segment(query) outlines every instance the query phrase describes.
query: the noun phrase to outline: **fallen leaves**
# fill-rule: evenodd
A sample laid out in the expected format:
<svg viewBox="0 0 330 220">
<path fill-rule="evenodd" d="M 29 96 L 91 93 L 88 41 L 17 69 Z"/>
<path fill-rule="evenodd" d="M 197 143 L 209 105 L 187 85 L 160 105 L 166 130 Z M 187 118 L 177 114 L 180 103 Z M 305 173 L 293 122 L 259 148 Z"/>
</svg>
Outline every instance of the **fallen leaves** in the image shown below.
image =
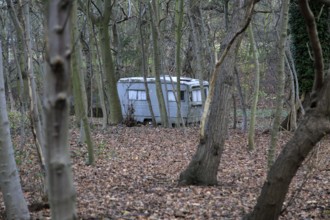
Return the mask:
<svg viewBox="0 0 330 220">
<path fill-rule="evenodd" d="M 231 130 L 222 157 L 218 174 L 219 185 L 214 187 L 190 186 L 181 187 L 177 186 L 177 180 L 180 173 L 188 164 L 198 144 L 198 128 L 193 127 L 172 129 L 143 127 L 128 127 L 118 126 L 109 128 L 105 131 L 93 129 L 93 135 L 95 143 L 96 162 L 95 166 L 86 166 L 85 162 L 87 155 L 86 146 L 78 145 L 78 129 L 73 129 L 71 138 L 72 166 L 74 174 L 74 181 L 77 193 L 77 211 L 80 219 L 239 219 L 253 208 L 266 176 L 267 165 L 266 158 L 269 139 L 269 134 L 257 133 L 256 150 L 251 153 L 247 151 L 245 134 Z M 296 195 L 293 201 L 280 219 L 330 219 L 329 160 L 329 139 L 321 142 L 316 155 L 316 159 L 305 162 L 294 179 L 289 192 L 288 198 L 305 182 L 300 193 Z M 29 204 L 38 202 L 42 203 L 42 187 L 39 168 L 35 151 L 31 146 L 25 148 L 33 157 L 24 157 L 19 167 L 23 186 Z M 49 209 L 45 208 L 40 210 L 34 210 L 31 214 L 34 219 L 49 219 Z M 283 132 L 280 137 L 281 143 L 285 143 L 289 139 L 291 134 Z M 4 212 L 4 206 L 2 201 L 0 210 Z M 308 175 L 308 181 L 304 180 Z"/>
</svg>

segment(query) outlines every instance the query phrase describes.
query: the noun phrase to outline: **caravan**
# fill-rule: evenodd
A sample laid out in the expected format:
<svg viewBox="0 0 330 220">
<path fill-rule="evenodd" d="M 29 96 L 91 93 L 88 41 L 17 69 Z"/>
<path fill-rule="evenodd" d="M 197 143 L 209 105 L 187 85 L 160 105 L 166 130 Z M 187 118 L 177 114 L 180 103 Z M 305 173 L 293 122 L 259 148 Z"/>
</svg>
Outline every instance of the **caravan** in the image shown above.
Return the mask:
<svg viewBox="0 0 330 220">
<path fill-rule="evenodd" d="M 151 121 L 152 119 L 147 100 L 146 91 L 143 77 L 131 77 L 127 78 L 121 78 L 117 83 L 117 89 L 121 104 L 122 112 L 124 117 L 128 115 L 130 109 L 134 108 L 134 119 L 138 122 L 145 123 Z M 179 100 L 181 103 L 181 117 L 186 124 L 199 122 L 203 111 L 200 81 L 197 79 L 182 77 L 180 79 L 180 91 Z M 161 76 L 161 84 L 165 102 L 169 123 L 174 125 L 177 121 L 177 100 L 175 94 L 177 86 L 177 77 L 165 76 Z M 157 124 L 161 124 L 161 119 L 156 90 L 156 81 L 154 77 L 146 79 L 148 86 L 151 104 Z M 209 85 L 207 81 L 203 81 L 203 85 L 205 96 L 206 97 L 208 93 L 208 87 Z"/>
</svg>

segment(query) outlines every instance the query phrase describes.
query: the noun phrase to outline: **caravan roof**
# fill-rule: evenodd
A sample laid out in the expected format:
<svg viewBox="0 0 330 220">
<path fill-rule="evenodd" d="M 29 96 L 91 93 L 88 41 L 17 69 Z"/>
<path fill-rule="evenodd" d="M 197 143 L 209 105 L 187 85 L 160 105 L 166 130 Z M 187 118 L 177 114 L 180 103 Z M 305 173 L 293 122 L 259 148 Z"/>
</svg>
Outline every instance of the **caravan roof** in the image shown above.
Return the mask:
<svg viewBox="0 0 330 220">
<path fill-rule="evenodd" d="M 195 85 L 199 85 L 199 79 L 197 79 L 186 77 L 180 77 L 180 83 L 186 85 L 191 85 L 189 86 Z M 131 83 L 138 82 L 144 82 L 144 78 L 142 77 L 128 77 L 126 78 L 122 78 L 117 82 L 127 82 Z M 162 83 L 164 83 L 164 81 L 167 83 L 176 83 L 177 81 L 177 77 L 166 75 L 160 77 Z M 155 82 L 155 77 L 148 77 L 147 80 L 147 82 Z M 203 81 L 204 86 L 205 85 L 209 85 L 207 81 Z"/>
</svg>

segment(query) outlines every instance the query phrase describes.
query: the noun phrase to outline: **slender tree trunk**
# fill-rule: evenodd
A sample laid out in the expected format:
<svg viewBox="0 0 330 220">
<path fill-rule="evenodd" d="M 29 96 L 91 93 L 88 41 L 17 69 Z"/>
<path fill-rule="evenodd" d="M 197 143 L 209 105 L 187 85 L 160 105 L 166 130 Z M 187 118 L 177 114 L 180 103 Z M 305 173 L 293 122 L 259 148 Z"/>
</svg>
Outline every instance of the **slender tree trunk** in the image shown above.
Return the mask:
<svg viewBox="0 0 330 220">
<path fill-rule="evenodd" d="M 204 73 L 202 65 L 202 58 L 201 54 L 202 52 L 202 48 L 200 47 L 201 43 L 201 34 L 199 30 L 199 26 L 200 26 L 197 22 L 195 17 L 196 13 L 200 13 L 199 6 L 199 1 L 189 0 L 190 3 L 188 7 L 188 16 L 191 29 L 193 44 L 192 42 L 193 47 L 194 55 L 196 63 L 196 72 L 200 83 L 202 101 L 203 107 L 205 102 L 206 97 L 205 96 L 203 83 L 204 79 Z M 197 16 L 200 17 L 202 16 Z"/>
<path fill-rule="evenodd" d="M 16 110 L 15 108 L 16 104 L 15 100 L 13 96 L 12 88 L 12 84 L 10 80 L 9 73 L 9 69 L 8 67 L 6 72 L 4 67 L 4 71 L 5 79 L 7 82 L 8 93 L 9 99 L 10 110 L 11 112 Z M 4 64 L 5 62 L 5 66 L 9 67 L 9 48 L 8 46 L 10 41 L 8 40 L 11 39 L 7 35 L 5 31 L 5 28 L 3 28 L 1 32 L 2 37 L 6 43 L 4 43 L 4 53 L 3 57 L 5 58 Z M 1 17 L 0 15 L 0 19 L 4 19 Z M 0 39 L 1 41 L 1 37 Z"/>
<path fill-rule="evenodd" d="M 237 127 L 237 120 L 238 122 L 237 117 L 237 111 L 236 98 L 234 93 L 232 93 L 233 107 L 233 127 L 231 128 L 236 129 Z"/>
<path fill-rule="evenodd" d="M 249 34 L 250 40 L 252 47 L 253 52 L 253 56 L 255 63 L 255 74 L 254 85 L 253 102 L 251 107 L 250 124 L 248 138 L 248 147 L 251 152 L 255 147 L 255 141 L 254 143 L 255 135 L 255 129 L 256 113 L 258 102 L 259 94 L 260 74 L 260 70 L 259 57 L 257 48 L 253 32 L 252 24 L 251 23 L 248 29 L 249 29 Z"/>
<path fill-rule="evenodd" d="M 162 124 L 164 127 L 168 127 L 169 125 L 168 117 L 165 102 L 163 93 L 162 88 L 160 75 L 165 73 L 163 73 L 163 71 L 161 61 L 161 55 L 159 45 L 160 41 L 159 32 L 159 17 L 158 0 L 151 0 L 153 1 L 149 2 L 151 21 L 152 36 L 153 52 L 153 71 L 155 75 L 156 81 L 155 79 L 156 85 L 156 90 L 159 108 L 160 115 Z"/>
<path fill-rule="evenodd" d="M 175 37 L 176 41 L 175 58 L 176 73 L 177 81 L 176 92 L 177 90 L 177 97 L 180 97 L 181 84 L 180 80 L 182 68 L 181 65 L 182 61 L 181 56 L 181 51 L 182 33 L 183 19 L 184 5 L 183 7 L 184 0 L 176 0 L 175 9 Z M 180 126 L 181 116 L 181 98 L 178 98 L 177 107 L 177 123 L 178 127 Z M 182 121 L 183 125 L 186 122 Z"/>
<path fill-rule="evenodd" d="M 71 29 L 69 20 L 72 6 L 70 3 L 65 4 L 60 0 L 53 0 L 49 2 L 48 21 L 48 66 L 48 70 L 46 75 L 45 90 L 45 123 L 46 145 L 46 156 L 48 191 L 49 199 L 51 210 L 51 218 L 54 220 L 64 220 L 77 219 L 75 205 L 76 194 L 74 189 L 70 159 L 68 137 L 69 110 L 70 70 Z"/>
<path fill-rule="evenodd" d="M 156 127 L 157 125 L 150 97 L 149 89 L 147 79 L 148 72 L 147 67 L 147 61 L 146 56 L 145 43 L 143 31 L 142 16 L 142 2 L 139 2 L 139 21 L 138 19 L 139 30 L 141 45 L 141 59 L 142 63 L 141 67 L 143 74 L 145 90 L 146 90 L 146 97 L 150 114 L 151 114 L 152 122 L 153 126 Z"/>
<path fill-rule="evenodd" d="M 29 98 L 29 93 L 27 75 L 27 64 L 25 54 L 25 50 L 24 41 L 25 43 L 24 36 L 24 30 L 20 21 L 19 22 L 19 17 L 22 17 L 17 14 L 18 11 L 15 10 L 12 0 L 6 0 L 7 5 L 9 9 L 9 14 L 15 28 L 17 40 L 17 47 L 18 51 L 17 55 L 17 59 L 19 66 L 20 72 L 22 76 L 23 83 L 23 87 L 19 88 L 23 90 L 21 99 L 22 105 L 24 106 L 24 110 L 28 108 Z"/>
<path fill-rule="evenodd" d="M 34 70 L 33 65 L 32 43 L 31 34 L 30 27 L 31 29 L 30 20 L 30 16 L 29 12 L 30 8 L 30 0 L 25 0 L 24 5 L 25 26 L 26 46 L 27 47 L 26 51 L 28 62 L 27 60 L 28 66 L 27 71 L 29 91 L 30 101 L 30 114 L 32 125 L 32 133 L 33 133 L 36 145 L 40 159 L 42 171 L 45 172 L 45 160 L 44 156 L 45 152 L 44 139 L 44 133 L 42 127 L 41 119 L 41 115 L 38 107 L 39 97 L 37 93 Z"/>
<path fill-rule="evenodd" d="M 268 168 L 270 168 L 274 161 L 278 135 L 279 128 L 281 121 L 282 110 L 284 97 L 285 81 L 285 48 L 287 36 L 288 18 L 289 4 L 290 0 L 285 0 L 282 4 L 282 18 L 280 30 L 280 35 L 278 61 L 278 78 L 276 100 L 276 108 L 274 120 L 273 125 L 271 132 L 271 138 L 269 147 L 268 152 Z"/>
<path fill-rule="evenodd" d="M 241 85 L 238 73 L 237 67 L 235 67 L 234 73 L 236 77 L 237 84 L 237 89 L 239 94 L 240 100 L 242 111 L 242 128 L 243 132 L 246 132 L 247 130 L 247 114 L 246 110 L 245 99 L 243 94 Z"/>
<path fill-rule="evenodd" d="M 77 117 L 81 124 L 87 146 L 88 152 L 88 164 L 92 165 L 94 162 L 94 148 L 89 124 L 87 114 L 87 102 L 85 85 L 84 78 L 84 74 L 80 74 L 83 72 L 81 68 L 82 66 L 81 59 L 82 61 L 81 50 L 81 45 L 79 40 L 79 35 L 77 21 L 77 1 L 73 2 L 72 15 L 72 26 L 73 24 L 72 33 L 72 38 L 74 47 L 73 52 L 71 56 L 72 61 L 71 62 L 72 77 L 73 85 L 73 90 L 75 106 L 75 111 L 78 117 Z"/>
<path fill-rule="evenodd" d="M 222 55 L 216 66 L 211 79 L 209 96 L 207 97 L 201 123 L 200 137 L 200 141 L 196 151 L 188 166 L 180 175 L 179 180 L 179 184 L 184 185 L 213 185 L 217 184 L 217 176 L 218 168 L 223 150 L 228 128 L 229 104 L 234 75 L 233 75 L 236 59 L 236 55 L 241 41 L 242 35 L 241 35 L 246 29 L 251 19 L 252 13 L 254 6 L 254 1 L 250 1 L 246 4 L 239 0 L 235 0 L 233 16 L 231 27 L 226 36 L 222 45 L 224 46 Z"/>
<path fill-rule="evenodd" d="M 99 57 L 98 54 L 98 45 L 95 39 L 96 39 L 96 34 L 94 28 L 94 24 L 90 24 L 90 32 L 92 36 L 90 36 L 90 47 L 92 47 L 91 53 L 92 59 L 92 63 L 95 63 L 95 66 L 97 66 L 97 68 L 95 72 L 99 98 L 102 111 L 102 129 L 105 129 L 107 125 L 108 117 L 107 111 L 106 108 L 104 93 L 104 89 L 102 77 L 102 70 L 101 65 L 102 67 L 101 61 L 97 58 Z M 95 50 L 92 49 L 96 48 L 95 49 Z M 98 62 L 99 60 L 99 64 Z"/>
<path fill-rule="evenodd" d="M 297 171 L 307 156 L 321 139 L 330 133 L 330 122 L 329 118 L 330 110 L 330 78 L 328 77 L 327 81 L 319 95 L 317 107 L 310 109 L 300 123 L 294 135 L 291 139 L 285 146 L 268 173 L 267 179 L 264 184 L 256 205 L 252 213 L 245 217 L 245 219 L 253 220 L 278 219 L 280 214 L 283 203 L 290 184 Z"/>
<path fill-rule="evenodd" d="M 307 27 L 309 33 L 315 33 L 309 35 L 310 40 L 315 44 L 312 48 L 314 57 L 314 64 L 315 74 L 313 91 L 314 97 L 309 108 L 290 141 L 285 146 L 268 173 L 267 179 L 264 184 L 256 205 L 251 213 L 244 218 L 246 219 L 255 220 L 274 219 L 278 219 L 281 212 L 281 209 L 290 184 L 298 169 L 308 155 L 314 148 L 321 139 L 330 133 L 330 75 L 324 81 L 322 77 L 318 78 L 318 74 L 323 75 L 323 71 L 319 69 L 323 64 L 318 63 L 323 61 L 323 59 L 316 59 L 316 57 L 322 57 L 322 48 L 316 45 L 320 43 L 317 33 L 314 16 L 309 7 L 307 0 L 299 0 L 300 8 L 303 16 L 306 21 Z"/>
<path fill-rule="evenodd" d="M 2 44 L 0 40 L 0 107 L 0 186 L 3 196 L 4 203 L 5 203 L 7 219 L 20 219 L 24 220 L 26 219 L 30 219 L 29 211 L 22 190 L 20 182 L 19 176 L 16 165 L 14 152 L 11 137 L 8 118 L 4 82 L 3 68 L 2 53 Z"/>
</svg>

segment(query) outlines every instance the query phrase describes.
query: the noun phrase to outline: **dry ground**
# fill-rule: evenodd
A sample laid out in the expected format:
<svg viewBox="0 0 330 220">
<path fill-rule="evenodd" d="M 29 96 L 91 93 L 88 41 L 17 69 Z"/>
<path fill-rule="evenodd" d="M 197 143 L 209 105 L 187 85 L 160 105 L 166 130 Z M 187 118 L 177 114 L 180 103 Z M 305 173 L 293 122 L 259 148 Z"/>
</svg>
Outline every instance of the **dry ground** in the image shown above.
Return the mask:
<svg viewBox="0 0 330 220">
<path fill-rule="evenodd" d="M 253 207 L 266 175 L 266 157 L 269 134 L 256 134 L 257 149 L 253 152 L 249 153 L 246 146 L 247 140 L 246 135 L 234 130 L 229 130 L 229 135 L 218 172 L 219 185 L 215 187 L 198 187 L 194 186 L 184 187 L 177 186 L 177 180 L 180 173 L 187 165 L 198 143 L 198 128 L 194 127 L 185 129 L 179 128 L 173 128 L 169 129 L 145 127 L 145 126 L 128 128 L 123 126 L 111 127 L 104 131 L 93 129 L 93 135 L 95 143 L 95 153 L 97 160 L 94 166 L 87 166 L 85 163 L 87 156 L 86 146 L 78 145 L 78 129 L 69 130 L 72 136 L 70 142 L 75 185 L 77 193 L 77 210 L 79 219 L 239 219 Z M 292 184 L 285 206 L 289 204 L 280 219 L 330 219 L 330 168 L 329 137 L 320 143 L 310 158 L 299 171 Z M 32 219 L 49 219 L 49 207 L 42 203 L 42 189 L 41 176 L 33 144 L 29 139 L 23 147 L 16 147 L 17 159 L 22 180 L 22 186 L 31 209 Z M 283 132 L 280 136 L 280 145 L 284 144 L 290 137 L 291 133 Z M 0 210 L 4 219 L 4 208 L 2 197 L 0 197 Z M 292 199 L 292 193 L 296 194 Z"/>
</svg>

